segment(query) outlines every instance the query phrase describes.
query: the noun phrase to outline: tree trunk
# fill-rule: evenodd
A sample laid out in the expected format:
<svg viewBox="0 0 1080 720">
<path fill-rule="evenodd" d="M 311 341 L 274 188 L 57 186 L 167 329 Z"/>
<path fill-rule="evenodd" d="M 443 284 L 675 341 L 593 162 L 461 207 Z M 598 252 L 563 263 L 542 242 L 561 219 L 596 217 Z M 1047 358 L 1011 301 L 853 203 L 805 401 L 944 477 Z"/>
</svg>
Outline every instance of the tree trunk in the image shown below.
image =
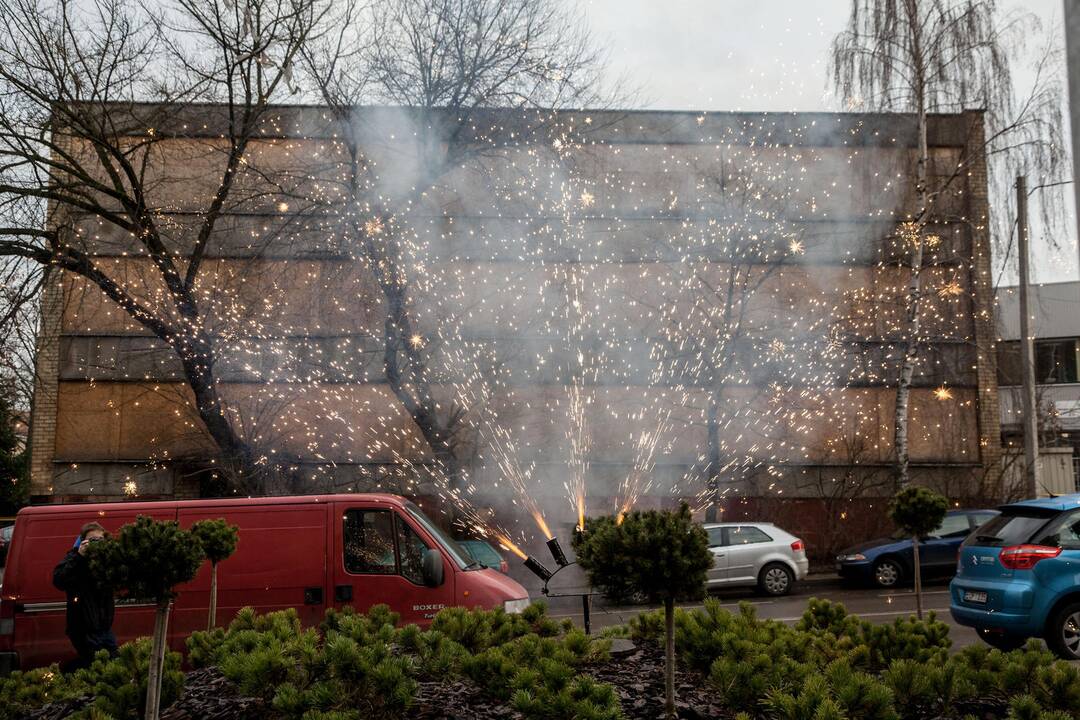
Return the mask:
<svg viewBox="0 0 1080 720">
<path fill-rule="evenodd" d="M 664 600 L 665 612 L 665 628 L 666 632 L 665 653 L 665 708 L 667 720 L 674 720 L 675 716 L 674 687 L 674 664 L 675 660 L 674 641 L 674 599 L 669 597 Z"/>
<path fill-rule="evenodd" d="M 167 627 L 170 604 L 167 600 L 158 603 L 155 614 L 154 632 L 149 667 L 145 713 L 145 720 L 158 720 L 160 711 L 160 699 L 164 660 L 167 644 Z"/>
<path fill-rule="evenodd" d="M 252 452 L 247 444 L 236 432 L 225 414 L 214 373 L 215 353 L 211 339 L 198 329 L 190 328 L 181 339 L 172 343 L 180 358 L 186 379 L 195 397 L 196 409 L 208 432 L 224 456 L 223 467 L 238 466 L 240 473 L 247 479 L 254 469 Z"/>
<path fill-rule="evenodd" d="M 211 563 L 211 581 L 209 601 L 208 631 L 213 629 L 216 625 L 217 609 L 218 578 L 217 573 L 217 563 Z"/>
<path fill-rule="evenodd" d="M 919 207 L 914 219 L 918 233 L 912 253 L 910 276 L 906 296 L 906 328 L 902 329 L 905 338 L 901 344 L 903 351 L 897 390 L 894 423 L 894 444 L 897 455 L 897 486 L 904 489 L 909 483 L 909 405 L 910 391 L 918 349 L 918 336 L 920 329 L 921 277 L 924 249 L 922 230 L 928 220 L 929 206 L 929 193 L 927 173 L 928 157 L 925 60 L 918 0 L 906 0 L 905 5 L 912 34 L 911 38 L 917 129 L 916 191 Z M 907 238 L 902 237 L 900 242 L 908 242 Z"/>
<path fill-rule="evenodd" d="M 913 536 L 912 540 L 914 564 L 914 584 L 916 600 L 917 615 L 918 619 L 923 620 L 922 600 L 921 591 L 922 591 L 921 580 L 921 565 L 919 549 L 920 544 L 917 536 Z"/>
<path fill-rule="evenodd" d="M 376 271 L 376 277 L 387 301 L 387 313 L 384 323 L 384 341 L 383 368 L 388 385 L 407 411 L 431 450 L 451 490 L 459 488 L 464 473 L 453 446 L 452 428 L 440 418 L 421 348 L 413 344 L 414 331 L 408 309 L 407 287 L 400 278 L 400 274 L 392 269 Z M 385 258 L 386 253 L 382 253 L 382 262 L 395 269 L 401 264 L 396 257 Z M 394 242 L 388 237 L 386 243 Z"/>
<path fill-rule="evenodd" d="M 708 504 L 706 515 L 706 522 L 713 523 L 717 522 L 718 510 L 720 459 L 718 418 L 718 399 L 715 393 L 711 393 L 709 399 L 707 428 L 708 432 L 709 472 L 707 480 Z"/>
</svg>

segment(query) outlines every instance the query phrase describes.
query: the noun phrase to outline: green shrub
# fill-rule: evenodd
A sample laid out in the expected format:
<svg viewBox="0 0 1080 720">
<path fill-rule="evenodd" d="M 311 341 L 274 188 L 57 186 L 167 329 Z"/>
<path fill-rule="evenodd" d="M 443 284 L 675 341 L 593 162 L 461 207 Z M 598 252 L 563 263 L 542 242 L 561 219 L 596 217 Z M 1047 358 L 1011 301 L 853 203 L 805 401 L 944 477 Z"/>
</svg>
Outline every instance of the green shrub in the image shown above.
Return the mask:
<svg viewBox="0 0 1080 720">
<path fill-rule="evenodd" d="M 469 610 L 458 607 L 444 609 L 437 614 L 431 625 L 431 630 L 442 633 L 471 652 L 478 652 L 497 645 L 502 645 L 514 639 L 531 633 L 544 637 L 553 637 L 572 628 L 572 624 L 561 624 L 546 615 L 546 606 L 542 603 L 533 603 L 522 614 L 508 614 L 500 608 L 489 610 Z"/>
<path fill-rule="evenodd" d="M 1080 670 L 1055 659 L 1041 644 L 1033 642 L 1026 649 L 1005 653 L 975 645 L 949 656 L 948 626 L 932 617 L 924 621 L 906 617 L 880 626 L 848 614 L 840 604 L 812 599 L 802 619 L 793 627 L 777 621 L 759 620 L 752 607 L 743 602 L 738 612 L 729 612 L 709 598 L 701 609 L 678 609 L 675 614 L 675 639 L 681 661 L 690 668 L 704 674 L 726 708 L 754 717 L 785 718 L 838 716 L 852 720 L 926 720 L 942 718 L 958 720 L 972 714 L 982 717 L 1004 717 L 1008 711 L 1019 717 L 1043 717 L 1025 714 L 1032 706 L 1041 714 L 1065 713 L 1068 717 L 1080 717 Z M 639 642 L 659 642 L 663 636 L 663 616 L 657 611 L 639 615 L 628 623 L 631 636 Z M 1020 695 L 1029 698 L 1012 711 L 1010 704 Z"/>
<path fill-rule="evenodd" d="M 69 717 L 79 719 L 109 717 L 118 719 L 142 718 L 146 701 L 148 672 L 151 650 L 151 639 L 143 638 L 120 647 L 117 657 L 111 658 L 102 650 L 89 667 L 67 674 L 60 673 L 56 665 L 24 672 L 15 672 L 0 680 L 0 716 L 3 720 L 22 717 L 45 704 L 87 696 L 92 698 L 89 704 Z M 166 656 L 162 684 L 162 703 L 167 706 L 176 700 L 183 686 L 184 676 L 180 670 L 181 656 L 170 651 Z"/>
<path fill-rule="evenodd" d="M 200 544 L 207 560 L 211 563 L 211 582 L 208 607 L 208 629 L 213 629 L 217 624 L 218 570 L 218 564 L 229 558 L 235 551 L 239 537 L 239 528 L 223 519 L 204 519 L 193 524 L 190 531 Z"/>
<path fill-rule="evenodd" d="M 393 625 L 399 617 L 384 605 L 374 607 L 367 616 L 350 610 L 328 611 L 323 621 L 321 634 L 313 629 L 303 629 L 295 609 L 259 615 L 250 608 L 241 610 L 228 628 L 193 634 L 188 642 L 192 664 L 196 666 L 215 665 L 246 694 L 266 698 L 274 709 L 286 718 L 301 718 L 358 717 L 398 717 L 410 706 L 415 692 L 413 661 L 407 657 L 392 655 L 390 648 L 398 632 Z"/>
<path fill-rule="evenodd" d="M 926 620 L 917 620 L 910 616 L 899 618 L 888 624 L 877 624 L 847 613 L 843 605 L 825 600 L 811 599 L 803 616 L 796 626 L 796 630 L 808 633 L 815 639 L 815 646 L 819 653 L 830 659 L 847 658 L 855 667 L 872 672 L 879 672 L 896 659 L 911 659 L 920 662 L 935 660 L 944 661 L 951 643 L 948 636 L 949 626 L 937 620 L 932 612 Z"/>
<path fill-rule="evenodd" d="M 68 677 L 61 673 L 58 666 L 54 664 L 48 667 L 24 671 L 16 671 L 5 677 L 0 677 L 0 720 L 6 720 L 21 717 L 49 702 L 64 700 L 84 693 L 88 689 L 83 686 L 75 686 Z"/>
<path fill-rule="evenodd" d="M 606 659 L 609 642 L 601 640 L 592 641 L 580 631 L 574 630 L 560 637 L 544 637 L 534 634 L 522 635 L 504 644 L 491 646 L 477 654 L 464 658 L 463 671 L 488 694 L 500 700 L 509 701 L 514 708 L 530 719 L 609 720 L 621 717 L 620 705 L 612 688 L 577 674 L 576 665 Z"/>
<path fill-rule="evenodd" d="M 674 623 L 675 601 L 681 598 L 695 599 L 704 596 L 707 572 L 713 563 L 705 530 L 693 521 L 687 504 L 683 503 L 677 511 L 639 511 L 585 520 L 585 532 L 575 534 L 573 542 L 578 564 L 587 574 L 590 584 L 617 601 L 641 596 L 653 602 L 663 601 L 665 617 L 665 714 L 671 720 L 675 717 L 674 667 L 675 663 Z"/>
</svg>

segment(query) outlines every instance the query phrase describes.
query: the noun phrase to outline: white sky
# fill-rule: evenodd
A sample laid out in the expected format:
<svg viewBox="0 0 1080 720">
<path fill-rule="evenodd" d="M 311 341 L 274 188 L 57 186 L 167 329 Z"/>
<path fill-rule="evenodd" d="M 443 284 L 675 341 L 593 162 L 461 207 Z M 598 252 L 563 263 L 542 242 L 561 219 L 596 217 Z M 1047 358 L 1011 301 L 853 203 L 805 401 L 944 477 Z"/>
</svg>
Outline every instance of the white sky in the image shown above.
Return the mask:
<svg viewBox="0 0 1080 720">
<path fill-rule="evenodd" d="M 582 0 L 596 39 L 610 48 L 611 70 L 640 91 L 639 104 L 652 109 L 690 110 L 805 111 L 839 109 L 839 105 L 828 91 L 827 56 L 832 37 L 846 25 L 851 0 Z M 1044 236 L 1033 264 L 1037 282 L 1077 279 L 1074 229 L 1055 253 Z M 1061 29 L 1062 0 L 998 0 L 1003 12 L 1026 8 L 1041 17 L 1045 31 Z M 1014 71 L 1019 96 L 1029 89 L 1032 75 L 1023 64 L 1015 64 Z M 1039 240 L 1038 228 L 1032 228 L 1035 241 Z M 1071 218 L 1065 226 L 1074 228 Z"/>
</svg>

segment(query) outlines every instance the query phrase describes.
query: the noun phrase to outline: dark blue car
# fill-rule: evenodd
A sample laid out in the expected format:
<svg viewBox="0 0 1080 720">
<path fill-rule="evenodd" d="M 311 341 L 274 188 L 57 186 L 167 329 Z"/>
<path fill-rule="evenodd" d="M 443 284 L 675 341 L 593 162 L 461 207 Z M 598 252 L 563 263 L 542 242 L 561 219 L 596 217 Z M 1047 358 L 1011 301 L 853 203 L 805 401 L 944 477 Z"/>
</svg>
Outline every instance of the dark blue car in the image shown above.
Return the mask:
<svg viewBox="0 0 1080 720">
<path fill-rule="evenodd" d="M 877 539 L 845 549 L 836 557 L 836 569 L 843 578 L 875 584 L 883 588 L 891 588 L 908 581 L 913 577 L 913 552 L 910 538 L 899 533 L 891 537 Z M 943 578 L 954 576 L 960 545 L 972 531 L 998 514 L 997 510 L 954 510 L 949 512 L 940 526 L 920 542 L 920 562 L 923 576 Z"/>
</svg>

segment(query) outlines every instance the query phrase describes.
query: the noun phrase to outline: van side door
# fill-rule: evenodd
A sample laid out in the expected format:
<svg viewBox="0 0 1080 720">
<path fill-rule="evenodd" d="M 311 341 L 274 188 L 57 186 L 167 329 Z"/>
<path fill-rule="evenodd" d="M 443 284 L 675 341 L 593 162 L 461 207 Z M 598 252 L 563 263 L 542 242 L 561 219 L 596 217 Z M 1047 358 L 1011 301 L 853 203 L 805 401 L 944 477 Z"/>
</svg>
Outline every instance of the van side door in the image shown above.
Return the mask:
<svg viewBox="0 0 1080 720">
<path fill-rule="evenodd" d="M 335 519 L 335 546 L 332 596 L 331 601 L 335 607 L 351 606 L 362 613 L 377 604 L 385 604 L 401 615 L 401 623 L 427 624 L 437 611 L 453 603 L 454 567 L 441 548 L 425 531 L 392 506 L 339 503 Z M 442 582 L 436 588 L 426 585 L 423 564 L 424 552 L 435 549 L 442 564 Z"/>
<path fill-rule="evenodd" d="M 227 626 L 242 607 L 249 606 L 262 613 L 295 607 L 305 627 L 320 623 L 327 607 L 327 526 L 332 507 L 326 503 L 306 503 L 288 504 L 260 503 L 256 500 L 249 505 L 214 505 L 211 501 L 203 506 L 181 506 L 178 516 L 181 527 L 186 529 L 202 519 L 222 519 L 238 527 L 238 544 L 233 555 L 219 564 L 217 626 Z M 170 622 L 170 634 L 174 647 L 182 648 L 184 640 L 192 631 L 207 629 L 211 568 L 208 562 L 203 564 L 192 581 L 179 587 L 179 593 Z"/>
</svg>

